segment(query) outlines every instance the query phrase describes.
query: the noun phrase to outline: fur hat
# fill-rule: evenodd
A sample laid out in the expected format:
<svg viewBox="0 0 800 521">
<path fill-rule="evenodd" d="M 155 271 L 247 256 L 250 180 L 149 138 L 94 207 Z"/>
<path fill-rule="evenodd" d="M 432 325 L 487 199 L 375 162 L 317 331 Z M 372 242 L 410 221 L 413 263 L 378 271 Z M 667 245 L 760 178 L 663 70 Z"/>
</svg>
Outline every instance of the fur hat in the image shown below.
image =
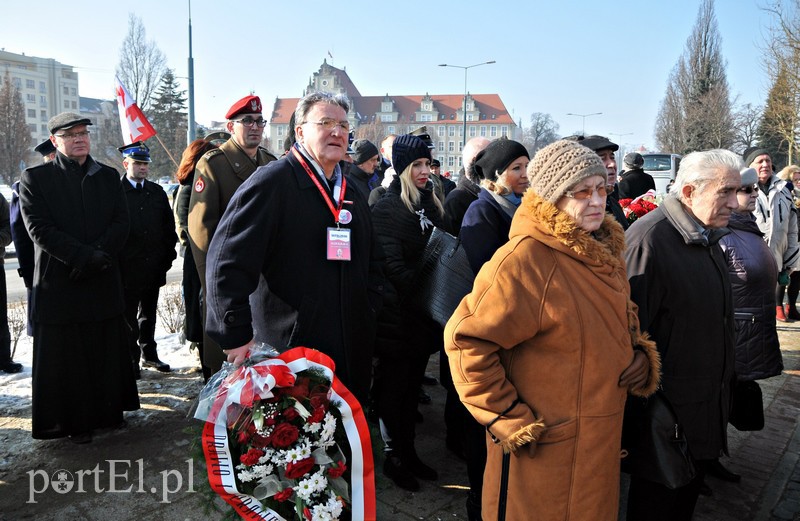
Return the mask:
<svg viewBox="0 0 800 521">
<path fill-rule="evenodd" d="M 607 182 L 607 171 L 600 157 L 592 150 L 574 141 L 566 140 L 559 140 L 540 150 L 529 164 L 527 174 L 530 181 L 530 189 L 543 198 L 554 204 L 560 199 L 567 190 L 587 178 L 595 175 L 603 177 Z"/>
<path fill-rule="evenodd" d="M 92 125 L 91 120 L 79 114 L 70 112 L 63 112 L 51 118 L 48 122 L 48 128 L 51 135 L 53 135 L 59 130 L 65 130 L 80 125 Z"/>
<path fill-rule="evenodd" d="M 755 169 L 747 167 L 749 168 L 744 168 L 740 171 L 741 177 L 741 187 L 754 186 L 758 181 L 758 175 Z"/>
<path fill-rule="evenodd" d="M 410 164 L 414 161 L 421 158 L 431 159 L 431 151 L 422 139 L 416 136 L 406 134 L 397 137 L 394 142 L 392 148 L 392 164 L 397 175 L 401 175 Z"/>
<path fill-rule="evenodd" d="M 764 148 L 758 147 L 751 147 L 746 149 L 742 156 L 744 160 L 745 165 L 749 167 L 758 156 L 766 154 L 771 156 L 770 151 Z"/>
<path fill-rule="evenodd" d="M 354 164 L 358 165 L 361 164 L 375 156 L 379 155 L 379 150 L 373 143 L 365 139 L 358 139 L 353 142 L 352 147 L 353 151 L 352 157 Z"/>
<path fill-rule="evenodd" d="M 636 152 L 629 152 L 624 157 L 623 162 L 625 169 L 637 169 L 641 168 L 644 164 L 644 160 L 642 155 Z"/>
<path fill-rule="evenodd" d="M 496 181 L 499 175 L 502 174 L 511 163 L 520 157 L 530 158 L 528 151 L 521 143 L 513 140 L 501 138 L 493 141 L 484 149 L 479 152 L 476 156 L 472 168 L 478 177 L 491 181 Z"/>
</svg>

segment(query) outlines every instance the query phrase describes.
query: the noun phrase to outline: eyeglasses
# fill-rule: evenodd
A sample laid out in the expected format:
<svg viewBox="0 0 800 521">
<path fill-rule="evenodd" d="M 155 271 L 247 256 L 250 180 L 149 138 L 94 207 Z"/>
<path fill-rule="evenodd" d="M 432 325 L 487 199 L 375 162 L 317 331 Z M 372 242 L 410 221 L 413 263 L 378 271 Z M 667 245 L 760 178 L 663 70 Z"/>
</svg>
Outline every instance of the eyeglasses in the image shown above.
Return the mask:
<svg viewBox="0 0 800 521">
<path fill-rule="evenodd" d="M 347 121 L 338 121 L 332 118 L 323 118 L 319 121 L 308 121 L 306 122 L 322 126 L 326 130 L 330 131 L 339 126 L 344 132 L 349 132 L 350 128 L 350 123 Z"/>
<path fill-rule="evenodd" d="M 599 196 L 603 198 L 607 196 L 607 187 L 604 183 L 593 188 L 591 187 L 580 190 L 572 191 L 574 190 L 569 190 L 564 193 L 565 197 L 573 198 L 579 200 L 583 200 L 590 199 L 595 191 L 596 191 Z"/>
<path fill-rule="evenodd" d="M 259 128 L 263 128 L 267 125 L 267 121 L 263 118 L 254 119 L 250 115 L 245 117 L 234 121 L 239 123 L 248 128 L 252 128 L 255 123 Z"/>
<path fill-rule="evenodd" d="M 751 194 L 757 189 L 753 186 L 749 186 L 747 187 L 739 188 L 736 192 L 748 194 Z"/>
<path fill-rule="evenodd" d="M 85 131 L 73 133 L 69 133 L 55 134 L 55 136 L 65 140 L 66 141 L 73 141 L 78 138 L 88 138 L 90 134 L 90 131 Z"/>
</svg>

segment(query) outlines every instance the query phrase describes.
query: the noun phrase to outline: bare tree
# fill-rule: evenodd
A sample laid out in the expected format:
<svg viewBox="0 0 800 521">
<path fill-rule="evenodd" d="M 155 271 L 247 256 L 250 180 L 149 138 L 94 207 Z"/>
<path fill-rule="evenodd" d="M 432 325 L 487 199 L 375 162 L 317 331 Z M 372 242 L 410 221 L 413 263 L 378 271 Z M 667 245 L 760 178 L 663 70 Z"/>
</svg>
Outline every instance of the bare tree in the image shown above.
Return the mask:
<svg viewBox="0 0 800 521">
<path fill-rule="evenodd" d="M 358 126 L 355 130 L 355 135 L 356 139 L 366 139 L 368 140 L 380 148 L 380 143 L 384 138 L 386 134 L 386 130 L 382 124 L 374 122 Z"/>
<path fill-rule="evenodd" d="M 19 88 L 12 83 L 10 72 L 6 70 L 0 92 L 0 176 L 5 184 L 11 185 L 20 174 L 20 166 L 27 157 L 31 147 L 31 135 L 30 130 L 25 120 L 25 109 Z"/>
<path fill-rule="evenodd" d="M 554 142 L 559 138 L 558 134 L 559 126 L 552 118 L 550 114 L 538 112 L 533 112 L 530 118 L 531 126 L 525 130 L 523 138 L 523 143 L 532 157 L 542 148 Z"/>
<path fill-rule="evenodd" d="M 664 151 L 683 153 L 710 148 L 728 148 L 733 144 L 734 136 L 732 109 L 724 63 L 721 53 L 721 39 L 718 32 L 713 0 L 703 0 L 692 32 L 687 41 L 684 52 L 670 75 L 666 93 L 660 109 L 655 131 L 658 145 Z"/>
<path fill-rule="evenodd" d="M 128 32 L 120 49 L 120 61 L 116 70 L 117 75 L 136 101 L 138 106 L 145 112 L 149 109 L 153 95 L 158 87 L 166 70 L 166 58 L 154 41 L 147 41 L 146 32 L 141 19 L 131 12 L 129 16 Z"/>
</svg>

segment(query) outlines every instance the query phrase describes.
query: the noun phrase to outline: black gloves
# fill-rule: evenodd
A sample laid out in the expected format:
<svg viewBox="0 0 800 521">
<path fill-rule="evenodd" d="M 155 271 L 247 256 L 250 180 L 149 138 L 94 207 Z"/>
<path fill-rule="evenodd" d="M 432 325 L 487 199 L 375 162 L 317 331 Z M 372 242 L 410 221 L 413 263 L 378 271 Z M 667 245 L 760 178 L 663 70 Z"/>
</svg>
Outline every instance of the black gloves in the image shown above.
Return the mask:
<svg viewBox="0 0 800 521">
<path fill-rule="evenodd" d="M 111 256 L 107 253 L 99 249 L 97 250 L 93 250 L 89 258 L 82 268 L 73 268 L 69 276 L 70 280 L 83 280 L 103 271 L 111 266 L 112 262 Z"/>
</svg>

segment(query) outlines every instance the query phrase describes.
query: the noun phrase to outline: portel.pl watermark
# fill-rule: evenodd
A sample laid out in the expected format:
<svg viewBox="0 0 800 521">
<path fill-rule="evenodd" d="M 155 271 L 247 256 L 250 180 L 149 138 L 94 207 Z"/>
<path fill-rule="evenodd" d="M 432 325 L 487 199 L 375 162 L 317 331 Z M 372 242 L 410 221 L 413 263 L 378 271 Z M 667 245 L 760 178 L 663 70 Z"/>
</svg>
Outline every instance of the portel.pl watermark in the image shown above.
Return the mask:
<svg viewBox="0 0 800 521">
<path fill-rule="evenodd" d="M 196 492 L 193 487 L 193 459 L 187 459 L 185 472 L 188 477 L 185 481 L 182 470 L 168 469 L 160 472 L 160 483 L 156 478 L 148 489 L 145 484 L 144 467 L 144 459 L 132 460 L 104 460 L 108 468 L 102 468 L 99 462 L 93 469 L 72 471 L 61 469 L 51 472 L 43 470 L 29 470 L 29 496 L 26 503 L 37 503 L 37 496 L 51 490 L 59 494 L 112 493 L 135 493 L 160 495 L 162 503 L 169 503 L 172 495 L 181 492 Z"/>
</svg>

